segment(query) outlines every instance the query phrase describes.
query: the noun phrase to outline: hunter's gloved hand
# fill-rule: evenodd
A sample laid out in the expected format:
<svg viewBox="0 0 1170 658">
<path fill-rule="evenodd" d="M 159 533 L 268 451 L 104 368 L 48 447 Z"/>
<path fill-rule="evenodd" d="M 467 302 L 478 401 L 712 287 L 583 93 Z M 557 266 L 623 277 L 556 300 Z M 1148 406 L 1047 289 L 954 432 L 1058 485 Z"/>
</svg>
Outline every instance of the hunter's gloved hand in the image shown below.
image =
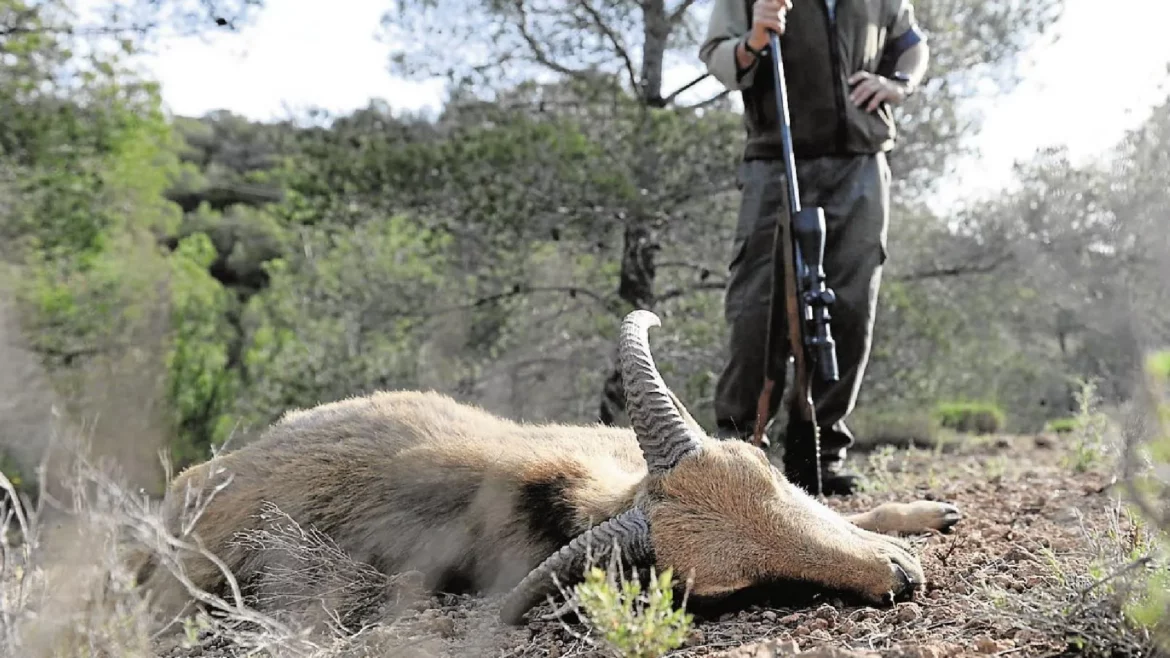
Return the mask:
<svg viewBox="0 0 1170 658">
<path fill-rule="evenodd" d="M 792 7 L 792 0 L 756 0 L 753 5 L 752 27 L 747 42 L 754 50 L 763 50 L 770 43 L 770 32 L 774 32 L 778 35 L 784 35 L 787 13 Z"/>
<path fill-rule="evenodd" d="M 902 103 L 906 96 L 906 88 L 900 83 L 882 76 L 864 71 L 859 71 L 849 78 L 849 84 L 854 85 L 849 98 L 855 105 L 860 106 L 868 100 L 867 111 L 872 112 L 876 110 L 883 101 L 895 105 Z"/>
</svg>

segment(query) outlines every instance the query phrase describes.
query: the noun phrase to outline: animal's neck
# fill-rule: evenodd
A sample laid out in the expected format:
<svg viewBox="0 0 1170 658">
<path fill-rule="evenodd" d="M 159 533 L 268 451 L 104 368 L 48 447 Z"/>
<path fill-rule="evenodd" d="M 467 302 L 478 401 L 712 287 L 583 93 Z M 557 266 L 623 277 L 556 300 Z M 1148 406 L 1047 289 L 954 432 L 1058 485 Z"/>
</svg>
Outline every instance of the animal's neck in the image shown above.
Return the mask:
<svg viewBox="0 0 1170 658">
<path fill-rule="evenodd" d="M 573 507 L 580 531 L 614 516 L 632 507 L 638 491 L 642 484 L 642 479 L 632 474 L 620 473 L 601 478 L 588 478 L 581 481 L 579 485 L 568 491 L 569 504 Z"/>
<path fill-rule="evenodd" d="M 606 459 L 594 460 L 582 460 L 569 458 L 558 463 L 542 462 L 540 468 L 529 471 L 519 485 L 519 509 L 533 534 L 558 547 L 565 544 L 578 534 L 632 506 L 636 494 L 642 482 L 642 476 Z"/>
</svg>

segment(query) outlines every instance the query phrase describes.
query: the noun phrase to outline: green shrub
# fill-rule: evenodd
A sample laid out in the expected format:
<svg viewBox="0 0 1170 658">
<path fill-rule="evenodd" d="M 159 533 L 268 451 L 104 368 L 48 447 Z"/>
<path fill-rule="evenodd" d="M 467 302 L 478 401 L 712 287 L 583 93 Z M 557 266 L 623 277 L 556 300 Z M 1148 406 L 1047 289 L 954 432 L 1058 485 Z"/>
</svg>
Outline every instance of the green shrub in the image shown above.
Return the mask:
<svg viewBox="0 0 1170 658">
<path fill-rule="evenodd" d="M 601 637 L 612 653 L 621 658 L 657 658 L 681 646 L 685 641 L 692 623 L 692 616 L 673 604 L 672 572 L 669 568 L 659 575 L 652 574 L 648 591 L 644 593 L 637 579 L 621 579 L 620 584 L 614 582 L 603 569 L 594 566 L 588 572 L 585 580 L 574 588 L 581 610 L 589 623 Z"/>
<path fill-rule="evenodd" d="M 1077 431 L 1081 426 L 1080 420 L 1075 417 L 1065 417 L 1048 421 L 1045 426 L 1045 431 L 1061 434 L 1067 434 Z"/>
<path fill-rule="evenodd" d="M 890 445 L 902 448 L 913 446 L 924 447 L 934 447 L 941 442 L 940 435 L 941 425 L 938 419 L 927 412 L 906 410 L 908 411 L 885 411 L 857 414 L 851 423 L 851 427 L 856 436 L 858 448 L 866 448 L 884 445 Z"/>
<path fill-rule="evenodd" d="M 1149 552 L 1159 567 L 1145 572 L 1144 586 L 1131 594 L 1124 607 L 1126 616 L 1140 627 L 1150 629 L 1167 641 L 1170 622 L 1170 571 L 1166 567 L 1166 540 L 1170 537 L 1167 526 L 1158 523 L 1160 517 L 1164 519 L 1167 511 L 1161 502 L 1167 500 L 1167 489 L 1170 484 L 1162 473 L 1170 461 L 1170 349 L 1152 354 L 1145 363 L 1146 384 L 1151 407 L 1147 412 L 1151 417 L 1151 432 L 1144 447 L 1153 468 L 1142 474 L 1135 474 L 1133 484 L 1137 492 L 1152 509 L 1144 510 L 1151 514 L 1145 521 L 1154 523 L 1153 547 L 1143 547 L 1143 552 Z"/>
<path fill-rule="evenodd" d="M 0 473 L 3 473 L 17 490 L 20 491 L 24 483 L 19 469 L 13 461 L 5 454 L 0 451 Z"/>
<path fill-rule="evenodd" d="M 941 426 L 959 432 L 971 434 L 991 434 L 997 432 L 1003 427 L 1005 420 L 1005 414 L 994 404 L 981 402 L 951 402 L 938 405 L 935 415 Z"/>
<path fill-rule="evenodd" d="M 27 500 L 35 487 L 23 474 L 19 466 L 4 452 L 0 451 L 0 472 L 10 483 L 18 498 L 25 499 L 16 503 L 22 507 L 26 502 L 36 502 Z M 5 514 L 11 513 L 12 509 L 5 509 L 12 502 L 11 497 L 5 489 L 0 488 L 0 510 Z"/>
<path fill-rule="evenodd" d="M 1110 443 L 1107 439 L 1111 423 L 1107 415 L 1098 410 L 1098 401 L 1095 382 L 1079 380 L 1079 389 L 1076 393 L 1078 412 L 1072 420 L 1072 430 L 1069 434 L 1068 444 L 1071 449 L 1063 458 L 1063 463 L 1074 471 L 1080 473 L 1101 465 L 1102 458 L 1108 457 L 1111 452 Z"/>
</svg>

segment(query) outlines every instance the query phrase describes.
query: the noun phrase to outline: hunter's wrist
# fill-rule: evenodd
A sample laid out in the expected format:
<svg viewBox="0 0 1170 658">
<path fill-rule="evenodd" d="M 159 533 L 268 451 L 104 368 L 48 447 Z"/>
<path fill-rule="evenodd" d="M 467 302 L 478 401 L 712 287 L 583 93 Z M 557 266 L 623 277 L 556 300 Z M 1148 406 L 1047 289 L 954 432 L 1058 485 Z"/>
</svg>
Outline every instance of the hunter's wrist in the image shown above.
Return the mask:
<svg viewBox="0 0 1170 658">
<path fill-rule="evenodd" d="M 757 56 L 762 56 L 769 43 L 770 39 L 766 36 L 762 38 L 762 43 L 758 43 L 755 39 L 759 38 L 753 32 L 746 35 L 742 42 L 746 51 L 750 54 Z"/>
<path fill-rule="evenodd" d="M 904 98 L 911 96 L 916 91 L 916 85 L 913 77 L 906 73 L 898 71 L 887 77 L 899 87 Z"/>
</svg>

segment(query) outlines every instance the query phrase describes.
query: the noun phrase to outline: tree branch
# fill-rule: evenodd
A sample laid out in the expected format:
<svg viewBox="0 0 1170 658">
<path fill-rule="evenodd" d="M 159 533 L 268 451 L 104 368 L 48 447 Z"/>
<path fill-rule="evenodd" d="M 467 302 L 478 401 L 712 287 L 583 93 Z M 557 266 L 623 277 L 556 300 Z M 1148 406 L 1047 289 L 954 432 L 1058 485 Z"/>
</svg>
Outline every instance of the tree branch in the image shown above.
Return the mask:
<svg viewBox="0 0 1170 658">
<path fill-rule="evenodd" d="M 510 290 L 495 293 L 478 298 L 466 303 L 439 309 L 424 315 L 430 317 L 458 311 L 481 307 L 488 304 L 526 295 L 541 293 L 561 293 L 573 298 L 580 296 L 590 299 L 608 311 L 612 309 L 612 303 L 600 294 L 577 286 L 530 286 L 522 284 L 514 284 Z"/>
<path fill-rule="evenodd" d="M 709 77 L 710 73 L 704 73 L 702 74 L 665 97 L 663 101 L 663 105 L 668 105 L 673 102 L 676 97 L 690 88 Z"/>
<path fill-rule="evenodd" d="M 655 264 L 658 272 L 668 268 L 684 268 L 699 271 L 703 281 L 710 275 L 711 270 L 709 267 L 699 264 L 682 261 L 668 261 Z"/>
<path fill-rule="evenodd" d="M 680 106 L 679 109 L 684 110 L 693 110 L 702 108 L 713 104 L 717 102 L 730 94 L 730 90 L 725 90 L 705 100 L 686 106 Z"/>
<path fill-rule="evenodd" d="M 34 353 L 39 355 L 42 359 L 51 359 L 59 362 L 66 367 L 70 367 L 79 359 L 104 354 L 107 350 L 102 348 L 92 347 L 82 347 L 69 349 L 32 345 L 29 349 Z"/>
<path fill-rule="evenodd" d="M 669 15 L 669 22 L 673 25 L 677 25 L 682 19 L 690 8 L 695 4 L 696 0 L 685 0 Z"/>
<path fill-rule="evenodd" d="M 988 263 L 972 265 L 962 265 L 944 268 L 938 268 L 894 276 L 892 280 L 902 282 L 908 282 L 944 278 L 949 278 L 977 274 L 985 274 L 993 271 L 1012 260 L 1012 255 L 1003 255 Z"/>
<path fill-rule="evenodd" d="M 600 14 L 590 5 L 589 0 L 578 0 L 578 4 L 588 13 L 598 28 L 609 40 L 615 49 L 619 58 L 623 61 L 632 90 L 636 91 L 639 87 L 637 76 L 632 60 L 624 46 L 620 43 L 617 36 L 604 21 Z"/>
<path fill-rule="evenodd" d="M 536 62 L 556 72 L 575 77 L 582 75 L 581 71 L 569 68 L 555 62 L 547 55 L 535 37 L 528 31 L 528 16 L 524 6 L 524 0 L 515 0 L 515 5 L 521 20 L 517 26 L 521 36 L 532 51 L 532 55 Z"/>
<path fill-rule="evenodd" d="M 666 291 L 662 295 L 657 296 L 656 301 L 660 303 L 668 300 L 685 296 L 695 292 L 706 291 L 723 290 L 726 288 L 727 282 L 723 280 L 704 280 L 696 283 L 690 286 L 676 288 Z"/>
</svg>

